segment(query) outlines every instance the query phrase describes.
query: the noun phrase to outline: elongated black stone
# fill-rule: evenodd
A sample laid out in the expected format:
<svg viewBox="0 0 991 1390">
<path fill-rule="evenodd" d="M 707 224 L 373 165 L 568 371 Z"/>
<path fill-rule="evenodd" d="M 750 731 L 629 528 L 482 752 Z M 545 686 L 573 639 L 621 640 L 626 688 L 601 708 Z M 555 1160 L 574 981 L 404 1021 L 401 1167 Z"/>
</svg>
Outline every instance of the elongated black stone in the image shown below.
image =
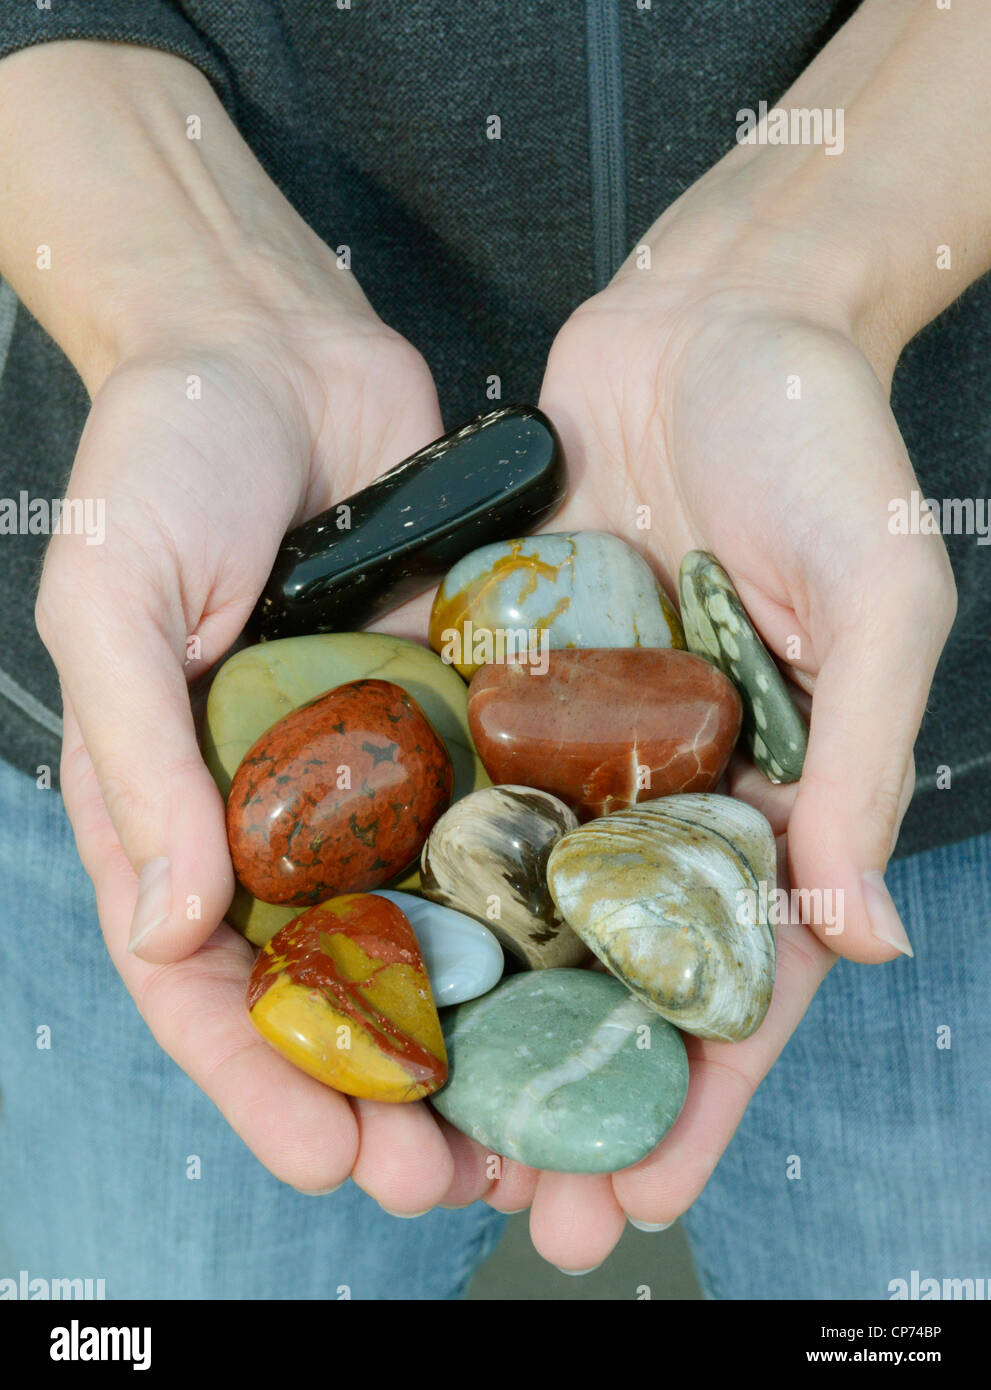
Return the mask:
<svg viewBox="0 0 991 1390">
<path fill-rule="evenodd" d="M 356 629 L 436 583 L 459 558 L 480 546 L 532 531 L 554 512 L 566 492 L 566 474 L 560 446 L 550 421 L 536 407 L 507 405 L 449 433 L 393 468 L 365 489 L 288 532 L 251 622 L 259 636 L 269 639 L 316 632 Z"/>
</svg>

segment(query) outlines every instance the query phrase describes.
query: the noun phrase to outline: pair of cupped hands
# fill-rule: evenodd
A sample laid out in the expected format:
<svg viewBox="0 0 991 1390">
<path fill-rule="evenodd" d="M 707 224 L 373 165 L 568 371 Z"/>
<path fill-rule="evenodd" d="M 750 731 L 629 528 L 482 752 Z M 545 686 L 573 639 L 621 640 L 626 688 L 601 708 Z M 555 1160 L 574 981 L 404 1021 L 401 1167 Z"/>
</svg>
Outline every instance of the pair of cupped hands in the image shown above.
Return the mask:
<svg viewBox="0 0 991 1390">
<path fill-rule="evenodd" d="M 653 1227 L 672 1223 L 700 1194 L 748 1105 L 836 958 L 885 963 L 910 948 L 882 879 L 914 781 L 912 749 L 936 662 L 954 614 L 953 579 L 939 538 L 890 535 L 888 503 L 916 486 L 882 378 L 860 346 L 839 298 L 776 281 L 767 256 L 758 272 L 726 245 L 711 191 L 678 200 L 610 284 L 564 323 L 550 352 L 539 402 L 559 431 L 568 465 L 569 496 L 545 529 L 610 531 L 640 549 L 670 593 L 687 550 L 711 550 L 731 575 L 755 624 L 811 707 L 811 738 L 801 783 L 775 788 L 738 756 L 727 789 L 761 809 L 778 837 L 785 883 L 843 892 L 842 932 L 802 923 L 781 926 L 773 1005 L 758 1033 L 735 1045 L 687 1038 L 691 1072 L 685 1110 L 655 1152 L 613 1175 L 566 1175 L 500 1162 L 428 1108 L 347 1099 L 300 1072 L 265 1043 L 249 1021 L 244 996 L 255 950 L 222 919 L 234 889 L 222 798 L 200 758 L 188 690 L 238 638 L 289 526 L 348 496 L 461 420 L 442 422 L 429 368 L 418 352 L 379 320 L 351 275 L 289 219 L 276 245 L 212 281 L 195 312 L 174 314 L 122 355 L 96 393 L 72 474 L 69 495 L 107 499 L 106 544 L 56 536 L 48 551 L 38 605 L 38 626 L 59 670 L 64 696 L 63 793 L 112 959 L 157 1041 L 211 1099 L 265 1167 L 303 1193 L 327 1194 L 349 1177 L 392 1214 L 408 1216 L 483 1200 L 504 1213 L 530 1207 L 533 1244 L 554 1265 L 577 1272 L 602 1262 L 630 1220 Z M 430 594 L 377 623 L 379 629 L 424 641 Z"/>
</svg>

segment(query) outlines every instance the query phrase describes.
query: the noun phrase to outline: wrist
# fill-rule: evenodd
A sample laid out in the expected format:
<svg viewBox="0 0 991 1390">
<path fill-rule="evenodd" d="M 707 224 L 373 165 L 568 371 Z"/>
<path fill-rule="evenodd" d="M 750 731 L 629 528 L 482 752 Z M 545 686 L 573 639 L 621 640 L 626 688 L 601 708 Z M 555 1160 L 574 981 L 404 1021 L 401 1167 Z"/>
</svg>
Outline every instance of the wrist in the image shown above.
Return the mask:
<svg viewBox="0 0 991 1390">
<path fill-rule="evenodd" d="M 357 283 L 283 198 L 239 135 L 205 77 L 185 60 L 154 50 L 104 43 L 70 42 L 43 45 L 11 56 L 0 65 L 0 172 L 10 215 L 0 229 L 0 270 L 77 368 L 92 396 L 118 363 L 190 337 L 215 343 L 242 338 L 256 325 L 312 312 L 318 304 L 349 312 L 369 312 Z M 49 99 L 53 88 L 61 93 L 57 107 Z"/>
<path fill-rule="evenodd" d="M 991 223 L 987 193 L 991 162 L 986 132 L 991 113 L 991 91 L 986 80 L 986 52 L 991 33 L 991 10 L 979 0 L 962 0 L 947 24 L 947 12 L 923 1 L 866 0 L 773 108 L 787 116 L 786 140 L 773 144 L 767 118 L 666 212 L 647 236 L 674 276 L 685 266 L 710 282 L 757 291 L 782 309 L 844 332 L 863 352 L 881 381 L 888 384 L 902 347 L 991 266 Z M 818 114 L 822 143 L 808 130 Z M 833 139 L 826 141 L 828 115 Z"/>
<path fill-rule="evenodd" d="M 869 221 L 868 212 L 849 200 L 840 216 L 831 171 L 811 167 L 811 156 L 823 161 L 823 151 L 815 149 L 809 159 L 785 172 L 755 157 L 736 163 L 732 154 L 677 200 L 640 240 L 648 248 L 652 282 L 694 309 L 701 305 L 753 310 L 802 320 L 849 338 L 859 347 L 881 380 L 888 383 L 899 355 L 914 330 L 893 289 L 888 268 L 876 253 L 885 246 L 884 236 Z M 637 294 L 643 282 L 636 272 L 645 257 L 634 251 L 613 282 Z"/>
</svg>

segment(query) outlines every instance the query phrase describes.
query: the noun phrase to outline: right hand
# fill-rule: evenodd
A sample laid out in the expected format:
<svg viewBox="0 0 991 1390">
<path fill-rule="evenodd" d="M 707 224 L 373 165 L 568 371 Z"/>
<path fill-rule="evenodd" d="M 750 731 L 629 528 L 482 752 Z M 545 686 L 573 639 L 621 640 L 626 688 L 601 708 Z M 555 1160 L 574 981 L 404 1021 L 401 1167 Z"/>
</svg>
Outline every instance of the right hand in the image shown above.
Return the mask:
<svg viewBox="0 0 991 1390">
<path fill-rule="evenodd" d="M 221 796 L 199 755 L 187 683 L 216 663 L 242 631 L 287 528 L 360 488 L 443 432 L 433 381 L 419 353 L 377 319 L 355 282 L 269 183 L 198 73 L 170 56 L 95 44 L 55 45 L 5 61 L 0 74 L 10 96 L 28 102 L 41 76 L 62 83 L 66 107 L 55 148 L 113 140 L 122 161 L 131 151 L 135 167 L 107 186 L 107 164 L 82 169 L 80 196 L 94 183 L 103 206 L 79 210 L 82 258 L 107 234 L 114 245 L 68 284 L 11 278 L 83 374 L 94 400 L 68 485 L 68 496 L 105 501 L 106 540 L 91 546 L 79 535 L 55 535 L 48 549 L 37 607 L 38 628 L 57 668 L 64 695 L 63 795 L 112 959 L 156 1039 L 212 1100 L 261 1162 L 283 1181 L 309 1193 L 330 1190 L 350 1176 L 386 1209 L 405 1214 L 472 1200 L 489 1188 L 480 1150 L 442 1124 L 426 1106 L 352 1101 L 302 1073 L 268 1046 L 249 1021 L 244 997 L 255 950 L 223 920 L 234 886 Z M 105 292 L 107 275 L 115 285 L 113 329 L 102 336 L 67 297 L 90 280 Z M 156 135 L 184 170 L 178 181 L 141 147 L 146 109 L 168 126 Z M 205 111 L 209 149 L 188 149 L 178 119 L 185 110 Z M 138 92 L 157 82 L 157 102 L 136 101 L 127 130 L 131 79 Z M 90 360 L 78 346 L 115 344 L 113 361 Z M 24 190 L 30 238 L 41 189 Z M 186 663 L 188 638 L 200 638 L 201 659 Z M 152 874 L 137 911 L 140 872 Z M 199 162 L 216 161 L 201 187 Z M 199 918 L 186 917 L 192 898 L 199 899 Z M 145 936 L 129 950 L 132 925 Z M 12 171 L 31 183 L 31 165 Z M 62 225 L 62 253 L 73 230 Z"/>
<path fill-rule="evenodd" d="M 106 500 L 106 543 L 89 547 L 81 536 L 55 536 L 48 550 L 36 611 L 39 629 L 57 667 L 64 695 L 62 789 L 82 861 L 93 882 L 107 947 L 139 1009 L 161 1045 L 211 1098 L 261 1161 L 284 1181 L 309 1192 L 331 1188 L 350 1174 L 389 1210 L 418 1211 L 443 1198 L 454 1177 L 453 1161 L 427 1108 L 349 1102 L 277 1056 L 251 1024 L 243 1001 L 255 950 L 222 920 L 233 889 L 222 799 L 199 755 L 186 683 L 218 660 L 243 629 L 287 526 L 357 489 L 442 432 L 433 386 L 421 358 L 366 310 L 343 312 L 329 300 L 299 320 L 265 323 L 246 313 L 239 342 L 192 334 L 115 369 L 95 398 L 70 478 L 69 496 Z M 127 949 L 142 868 L 159 873 L 146 892 L 135 929 L 148 932 L 133 953 Z M 193 375 L 202 382 L 202 399 L 188 400 L 185 383 Z M 202 658 L 186 664 L 187 638 L 200 639 Z M 201 917 L 189 921 L 185 905 L 198 897 Z"/>
</svg>

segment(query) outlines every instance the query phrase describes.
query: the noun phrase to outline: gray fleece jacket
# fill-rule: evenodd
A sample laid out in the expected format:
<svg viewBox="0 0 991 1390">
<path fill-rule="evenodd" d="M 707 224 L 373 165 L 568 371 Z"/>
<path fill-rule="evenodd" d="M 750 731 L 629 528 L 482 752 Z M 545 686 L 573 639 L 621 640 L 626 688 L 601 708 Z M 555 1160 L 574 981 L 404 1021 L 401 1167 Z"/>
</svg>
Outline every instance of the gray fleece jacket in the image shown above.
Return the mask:
<svg viewBox="0 0 991 1390">
<path fill-rule="evenodd" d="M 779 97 L 857 6 L 853 0 L 652 0 L 539 0 L 277 0 L 57 0 L 46 10 L 31 0 L 7 0 L 0 12 L 0 57 L 25 46 L 70 37 L 141 43 L 181 54 L 205 72 L 263 165 L 308 222 L 331 244 L 351 246 L 355 273 L 380 315 L 421 349 L 432 368 L 449 427 L 488 407 L 486 379 L 499 374 L 504 398 L 535 401 L 552 336 L 572 309 L 605 283 L 644 228 L 733 144 L 737 110 Z M 991 828 L 991 727 L 985 683 L 991 675 L 991 548 L 951 534 L 948 543 L 961 597 L 958 620 L 937 675 L 917 750 L 918 789 L 897 850 L 901 855 Z M 987 404 L 991 350 L 991 282 L 981 282 L 909 346 L 896 373 L 892 403 L 927 497 L 991 497 L 991 416 Z M 61 496 L 88 407 L 84 390 L 64 356 L 0 281 L 0 498 Z M 32 612 L 45 536 L 1 535 L 0 755 L 32 774 L 39 765 L 57 767 L 60 702 L 55 672 L 34 631 Z M 952 792 L 937 788 L 938 768 L 952 769 Z M 502 139 L 486 138 L 486 119 L 498 114 Z"/>
</svg>

